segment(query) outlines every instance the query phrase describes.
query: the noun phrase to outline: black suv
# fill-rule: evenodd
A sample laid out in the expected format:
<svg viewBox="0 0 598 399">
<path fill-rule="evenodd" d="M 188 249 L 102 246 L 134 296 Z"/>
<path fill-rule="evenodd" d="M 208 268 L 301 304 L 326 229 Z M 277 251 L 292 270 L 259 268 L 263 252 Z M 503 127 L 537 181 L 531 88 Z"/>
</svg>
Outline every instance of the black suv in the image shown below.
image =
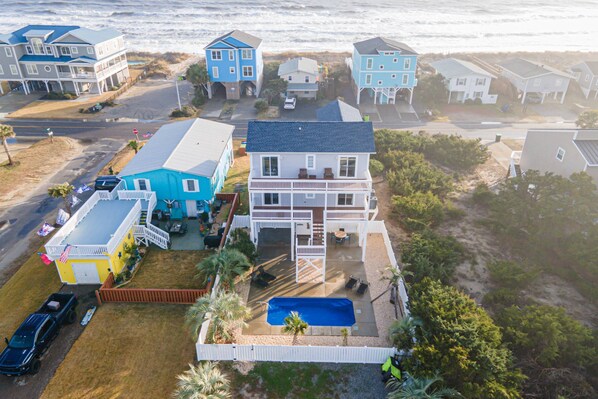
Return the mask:
<svg viewBox="0 0 598 399">
<path fill-rule="evenodd" d="M 97 190 L 101 190 L 110 191 L 116 187 L 119 183 L 122 180 L 117 177 L 113 175 L 108 175 L 106 176 L 98 176 L 98 177 L 95 181 L 94 189 Z"/>
</svg>

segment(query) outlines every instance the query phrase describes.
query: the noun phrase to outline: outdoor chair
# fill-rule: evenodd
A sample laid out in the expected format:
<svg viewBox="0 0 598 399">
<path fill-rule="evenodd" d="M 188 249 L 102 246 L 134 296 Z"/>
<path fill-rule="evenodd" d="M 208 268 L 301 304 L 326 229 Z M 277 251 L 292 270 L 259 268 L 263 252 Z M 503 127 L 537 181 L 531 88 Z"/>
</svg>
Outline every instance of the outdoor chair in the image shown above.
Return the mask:
<svg viewBox="0 0 598 399">
<path fill-rule="evenodd" d="M 253 273 L 251 277 L 251 283 L 261 288 L 265 288 L 269 286 L 269 283 L 262 278 L 259 274 L 255 273 Z"/>
<path fill-rule="evenodd" d="M 265 270 L 263 266 L 259 266 L 261 267 L 258 267 L 258 277 L 268 282 L 275 280 L 277 277 L 274 275 L 266 271 Z"/>
<path fill-rule="evenodd" d="M 307 179 L 308 177 L 307 169 L 305 168 L 300 168 L 299 171 L 298 178 L 301 179 Z"/>
<path fill-rule="evenodd" d="M 357 294 L 359 295 L 363 295 L 365 293 L 369 286 L 369 283 L 364 281 L 360 281 L 359 286 L 357 290 Z"/>
<path fill-rule="evenodd" d="M 349 278 L 349 279 L 345 285 L 345 288 L 351 290 L 356 286 L 359 281 L 359 279 L 355 278 L 352 274 Z"/>
<path fill-rule="evenodd" d="M 325 168 L 324 171 L 324 179 L 333 179 L 334 177 L 334 173 L 332 172 L 332 168 Z"/>
<path fill-rule="evenodd" d="M 182 235 L 186 234 L 187 230 L 188 230 L 188 226 L 186 222 L 185 224 L 184 221 L 181 225 L 180 232 L 178 232 Z"/>
</svg>

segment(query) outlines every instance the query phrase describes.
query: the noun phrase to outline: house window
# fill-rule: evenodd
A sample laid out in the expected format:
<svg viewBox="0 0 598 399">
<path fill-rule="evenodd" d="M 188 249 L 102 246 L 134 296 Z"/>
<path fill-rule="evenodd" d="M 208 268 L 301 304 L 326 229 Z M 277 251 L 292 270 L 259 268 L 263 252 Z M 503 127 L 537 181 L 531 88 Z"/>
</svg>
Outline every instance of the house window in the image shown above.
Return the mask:
<svg viewBox="0 0 598 399">
<path fill-rule="evenodd" d="M 476 78 L 476 85 L 485 85 L 486 81 L 486 78 Z"/>
<path fill-rule="evenodd" d="M 353 194 L 338 194 L 337 197 L 337 205 L 340 206 L 352 206 L 353 204 Z"/>
<path fill-rule="evenodd" d="M 91 55 L 95 54 L 94 53 L 94 51 L 93 47 L 87 47 L 87 53 Z"/>
<path fill-rule="evenodd" d="M 306 94 L 310 94 L 310 92 L 309 91 L 305 91 L 302 93 Z"/>
<path fill-rule="evenodd" d="M 251 49 L 243 49 L 241 54 L 242 58 L 242 59 L 246 60 L 250 60 L 253 58 L 252 51 Z"/>
<path fill-rule="evenodd" d="M 29 55 L 33 54 L 33 50 L 31 46 L 26 46 L 26 50 L 27 54 L 31 54 Z"/>
<path fill-rule="evenodd" d="M 16 75 L 18 75 L 18 71 L 16 65 L 10 65 L 11 74 Z"/>
<path fill-rule="evenodd" d="M 380 70 L 384 70 L 384 65 L 380 65 L 379 68 Z"/>
<path fill-rule="evenodd" d="M 12 49 L 10 47 L 6 47 L 5 49 L 5 53 L 7 57 L 11 57 L 12 55 Z"/>
<path fill-rule="evenodd" d="M 0 75 L 3 75 L 4 73 L 2 65 L 0 65 Z"/>
<path fill-rule="evenodd" d="M 218 67 L 212 67 L 212 77 L 217 79 L 218 77 L 219 79 L 219 72 Z"/>
<path fill-rule="evenodd" d="M 264 205 L 279 205 L 279 194 L 277 193 L 264 193 Z"/>
<path fill-rule="evenodd" d="M 151 191 L 151 187 L 150 182 L 148 179 L 135 179 L 134 181 L 134 185 L 136 189 L 136 190 L 147 191 Z"/>
<path fill-rule="evenodd" d="M 479 91 L 473 93 L 473 97 L 474 99 L 479 98 L 481 99 L 483 95 L 483 92 Z"/>
<path fill-rule="evenodd" d="M 251 66 L 243 66 L 243 77 L 253 77 L 253 67 Z"/>
<path fill-rule="evenodd" d="M 49 46 L 47 46 L 46 49 L 46 54 L 52 55 L 53 53 L 52 48 Z"/>
<path fill-rule="evenodd" d="M 211 53 L 211 59 L 214 60 L 222 60 L 222 52 L 219 50 L 212 50 Z"/>
<path fill-rule="evenodd" d="M 402 77 L 402 83 L 403 85 L 407 85 L 409 80 L 409 76 L 407 74 L 403 74 Z"/>
<path fill-rule="evenodd" d="M 192 179 L 184 179 L 183 182 L 183 188 L 184 192 L 200 192 L 199 187 L 198 180 Z"/>
<path fill-rule="evenodd" d="M 229 50 L 228 52 L 229 56 L 229 61 L 233 61 L 234 59 L 234 52 L 233 50 Z"/>
<path fill-rule="evenodd" d="M 278 156 L 262 156 L 262 177 L 278 177 L 279 173 L 278 174 L 279 166 L 279 160 Z"/>
<path fill-rule="evenodd" d="M 408 58 L 404 60 L 404 68 L 405 70 L 409 70 L 411 65 L 411 59 Z"/>
<path fill-rule="evenodd" d="M 456 82 L 456 86 L 465 86 L 466 84 L 466 78 L 457 78 Z"/>
<path fill-rule="evenodd" d="M 339 177 L 356 177 L 356 171 L 357 157 L 351 156 L 340 156 L 339 159 Z"/>
<path fill-rule="evenodd" d="M 308 199 L 315 199 L 315 194 L 313 193 L 308 193 L 310 194 L 305 194 L 305 198 Z"/>
<path fill-rule="evenodd" d="M 230 74 L 234 74 L 235 73 L 235 69 L 234 67 L 230 67 L 229 70 Z"/>
<path fill-rule="evenodd" d="M 78 48 L 76 47 L 71 47 L 71 53 L 74 54 L 78 54 Z"/>
<path fill-rule="evenodd" d="M 26 67 L 27 73 L 31 75 L 36 75 L 38 74 L 38 70 L 36 65 L 32 64 L 27 64 Z"/>
<path fill-rule="evenodd" d="M 366 74 L 365 79 L 365 84 L 367 85 L 371 85 L 372 81 L 372 75 L 370 74 Z"/>
<path fill-rule="evenodd" d="M 557 151 L 556 158 L 558 160 L 561 162 L 563 161 L 565 153 L 565 150 L 563 148 L 559 147 Z"/>
<path fill-rule="evenodd" d="M 67 47 L 61 47 L 61 54 L 64 55 L 70 55 L 71 53 L 70 54 L 70 49 Z"/>
<path fill-rule="evenodd" d="M 372 69 L 373 67 L 373 60 L 372 58 L 368 58 L 366 62 L 366 69 Z"/>
<path fill-rule="evenodd" d="M 309 83 L 310 81 L 310 80 L 309 76 L 305 76 L 305 83 Z"/>
<path fill-rule="evenodd" d="M 288 77 L 288 81 L 292 81 L 292 77 L 290 74 Z"/>
<path fill-rule="evenodd" d="M 31 44 L 33 48 L 34 53 L 37 54 L 43 54 L 44 52 L 44 45 L 42 39 L 38 38 L 32 38 L 31 40 Z"/>
<path fill-rule="evenodd" d="M 51 73 L 51 67 L 49 65 L 45 65 L 47 66 L 44 66 L 44 70 L 49 73 L 50 71 Z"/>
<path fill-rule="evenodd" d="M 312 170 L 316 168 L 316 156 L 313 154 L 307 154 L 306 157 L 306 168 Z"/>
<path fill-rule="evenodd" d="M 533 85 L 535 87 L 539 87 L 541 84 L 541 80 L 540 78 L 536 78 L 535 80 L 534 78 Z"/>
</svg>

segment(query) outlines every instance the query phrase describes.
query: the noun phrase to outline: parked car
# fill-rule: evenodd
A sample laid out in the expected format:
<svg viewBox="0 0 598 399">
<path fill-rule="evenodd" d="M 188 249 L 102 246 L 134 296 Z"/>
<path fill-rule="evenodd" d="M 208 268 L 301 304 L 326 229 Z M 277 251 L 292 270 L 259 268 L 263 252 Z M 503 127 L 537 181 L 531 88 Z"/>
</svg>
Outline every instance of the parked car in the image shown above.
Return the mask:
<svg viewBox="0 0 598 399">
<path fill-rule="evenodd" d="M 297 100 L 296 98 L 286 98 L 284 102 L 283 108 L 286 110 L 293 110 L 296 108 L 296 104 Z"/>
<path fill-rule="evenodd" d="M 108 175 L 104 176 L 98 176 L 98 177 L 95 181 L 94 189 L 97 190 L 103 190 L 110 191 L 113 189 L 120 183 L 121 179 L 113 175 Z"/>
<path fill-rule="evenodd" d="M 0 355 L 0 374 L 12 376 L 18 376 L 26 374 L 36 374 L 41 368 L 41 357 L 47 350 L 58 334 L 62 325 L 75 323 L 76 317 L 76 310 L 77 300 L 74 293 L 53 293 L 35 313 L 30 314 L 15 332 L 10 340 L 4 338 L 7 346 Z"/>
</svg>

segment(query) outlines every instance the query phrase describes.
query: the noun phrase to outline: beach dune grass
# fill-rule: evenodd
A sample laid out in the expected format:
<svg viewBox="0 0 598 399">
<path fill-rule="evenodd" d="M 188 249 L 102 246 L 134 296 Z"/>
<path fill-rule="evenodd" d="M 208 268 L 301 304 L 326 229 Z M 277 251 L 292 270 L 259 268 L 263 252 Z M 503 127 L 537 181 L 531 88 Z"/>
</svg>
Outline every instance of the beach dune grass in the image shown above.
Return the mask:
<svg viewBox="0 0 598 399">
<path fill-rule="evenodd" d="M 170 398 L 176 386 L 176 376 L 184 372 L 193 361 L 195 354 L 194 342 L 184 324 L 184 315 L 188 307 L 182 305 L 131 304 L 106 304 L 99 307 L 92 320 L 83 333 L 75 343 L 41 396 L 44 399 L 75 399 L 110 398 L 144 399 L 149 398 Z"/>
</svg>

